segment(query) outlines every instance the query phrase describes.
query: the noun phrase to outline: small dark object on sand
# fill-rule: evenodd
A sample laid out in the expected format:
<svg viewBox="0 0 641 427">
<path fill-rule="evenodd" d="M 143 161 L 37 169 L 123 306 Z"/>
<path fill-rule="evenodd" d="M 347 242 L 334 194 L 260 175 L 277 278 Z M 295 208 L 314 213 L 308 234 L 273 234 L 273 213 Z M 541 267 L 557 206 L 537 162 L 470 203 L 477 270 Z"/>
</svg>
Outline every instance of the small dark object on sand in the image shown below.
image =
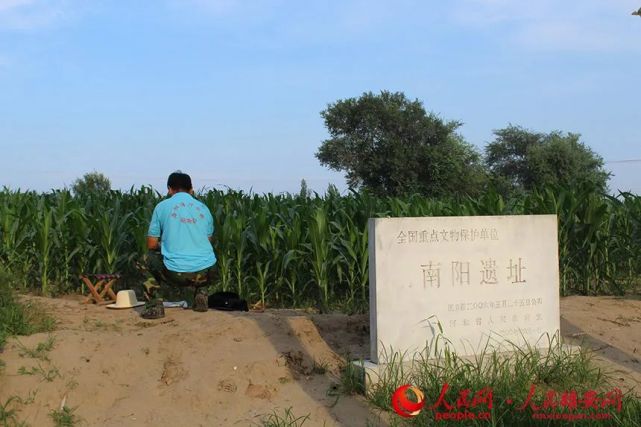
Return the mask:
<svg viewBox="0 0 641 427">
<path fill-rule="evenodd" d="M 241 299 L 239 295 L 233 292 L 216 292 L 208 297 L 208 307 L 215 309 L 229 311 L 249 311 L 247 301 L 243 299 Z"/>
</svg>

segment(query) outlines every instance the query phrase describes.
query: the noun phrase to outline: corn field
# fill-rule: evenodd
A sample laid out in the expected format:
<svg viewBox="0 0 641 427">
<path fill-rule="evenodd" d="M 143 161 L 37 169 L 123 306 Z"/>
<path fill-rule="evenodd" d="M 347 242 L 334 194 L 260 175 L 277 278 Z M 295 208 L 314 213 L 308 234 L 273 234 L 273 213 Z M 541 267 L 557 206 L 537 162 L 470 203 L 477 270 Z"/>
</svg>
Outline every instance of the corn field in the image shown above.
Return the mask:
<svg viewBox="0 0 641 427">
<path fill-rule="evenodd" d="M 210 208 L 215 219 L 214 249 L 218 258 L 216 279 L 211 289 L 236 291 L 250 302 L 263 302 L 272 307 L 318 307 L 323 310 L 366 312 L 368 303 L 368 253 L 367 219 L 373 217 L 536 214 L 558 213 L 561 293 L 599 294 L 606 293 L 619 294 L 638 286 L 641 269 L 641 197 L 626 193 L 613 197 L 596 193 L 588 189 L 558 190 L 549 189 L 508 200 L 492 192 L 478 199 L 438 200 L 421 197 L 384 198 L 358 193 L 342 195 L 331 186 L 324 196 L 307 194 L 257 195 L 234 191 L 207 191 L 196 196 Z M 143 277 L 136 265 L 146 250 L 146 232 L 153 207 L 163 197 L 148 187 L 126 192 L 115 191 L 74 196 L 67 190 L 57 190 L 46 194 L 0 190 L 0 268 L 12 276 L 16 287 L 23 291 L 34 291 L 47 295 L 81 291 L 79 275 L 83 273 L 122 273 L 119 288 L 138 289 Z"/>
</svg>

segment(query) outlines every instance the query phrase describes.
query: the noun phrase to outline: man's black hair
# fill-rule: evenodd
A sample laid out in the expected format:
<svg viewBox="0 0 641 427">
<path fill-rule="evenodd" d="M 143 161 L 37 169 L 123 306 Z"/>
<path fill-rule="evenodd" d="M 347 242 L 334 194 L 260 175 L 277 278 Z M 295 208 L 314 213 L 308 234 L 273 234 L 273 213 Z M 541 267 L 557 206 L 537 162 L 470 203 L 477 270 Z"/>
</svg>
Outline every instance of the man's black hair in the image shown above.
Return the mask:
<svg viewBox="0 0 641 427">
<path fill-rule="evenodd" d="M 188 191 L 192 190 L 192 184 L 190 176 L 187 174 L 178 171 L 170 174 L 168 178 L 167 185 L 170 188 L 177 191 Z"/>
</svg>

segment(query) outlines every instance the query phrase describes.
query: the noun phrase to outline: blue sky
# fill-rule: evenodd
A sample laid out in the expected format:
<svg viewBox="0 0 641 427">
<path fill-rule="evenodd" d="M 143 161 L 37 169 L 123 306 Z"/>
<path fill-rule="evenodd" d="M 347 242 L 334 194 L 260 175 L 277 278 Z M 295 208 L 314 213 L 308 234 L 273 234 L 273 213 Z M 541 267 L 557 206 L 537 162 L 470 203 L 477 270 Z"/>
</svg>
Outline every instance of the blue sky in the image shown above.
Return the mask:
<svg viewBox="0 0 641 427">
<path fill-rule="evenodd" d="M 191 174 L 196 187 L 228 187 L 261 192 L 297 191 L 303 177 L 314 190 L 323 191 L 330 182 L 344 189 L 342 174 L 328 170 L 313 156 L 327 134 L 320 113 L 330 102 L 372 91 L 402 91 L 445 119 L 463 121 L 462 135 L 481 149 L 492 137 L 492 130 L 514 123 L 538 131 L 562 130 L 582 133 L 582 140 L 602 156 L 614 175 L 609 186 L 641 193 L 641 162 L 617 162 L 641 157 L 641 18 L 629 14 L 641 6 L 641 0 L 539 0 L 532 2 L 497 0 L 411 1 L 160 0 L 131 2 L 99 0 L 0 0 L 0 186 L 41 190 L 63 187 L 88 171 L 97 170 L 107 175 L 117 189 L 150 184 L 163 191 L 166 175 L 177 168 Z"/>
</svg>

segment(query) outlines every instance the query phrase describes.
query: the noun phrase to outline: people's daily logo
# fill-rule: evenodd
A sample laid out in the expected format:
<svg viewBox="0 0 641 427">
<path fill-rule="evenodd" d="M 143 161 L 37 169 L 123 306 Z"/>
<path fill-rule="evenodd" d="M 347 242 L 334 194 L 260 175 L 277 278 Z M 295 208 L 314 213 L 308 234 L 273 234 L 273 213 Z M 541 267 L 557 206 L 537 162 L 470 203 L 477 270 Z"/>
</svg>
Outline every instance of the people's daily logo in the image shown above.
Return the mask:
<svg viewBox="0 0 641 427">
<path fill-rule="evenodd" d="M 575 422 L 581 420 L 605 420 L 612 419 L 613 415 L 622 411 L 623 393 L 618 387 L 608 391 L 587 390 L 582 392 L 573 389 L 560 391 L 549 389 L 543 394 L 536 392 L 536 385 L 532 384 L 524 401 L 516 401 L 508 396 L 504 400 L 504 405 L 516 412 L 527 412 L 533 420 L 559 420 Z M 476 420 L 491 420 L 495 397 L 492 387 L 488 386 L 475 390 L 470 389 L 450 390 L 450 384 L 443 383 L 439 394 L 433 403 L 427 402 L 424 394 L 418 387 L 407 384 L 396 389 L 392 396 L 392 407 L 398 415 L 406 418 L 415 417 L 425 410 L 428 417 L 432 417 L 437 421 L 445 420 L 465 423 Z"/>
<path fill-rule="evenodd" d="M 398 388 L 392 395 L 392 405 L 396 413 L 401 416 L 408 418 L 413 417 L 419 414 L 425 403 L 425 398 L 423 392 L 416 387 L 409 384 L 407 384 Z M 411 400 L 409 394 L 413 394 L 413 400 Z"/>
</svg>

